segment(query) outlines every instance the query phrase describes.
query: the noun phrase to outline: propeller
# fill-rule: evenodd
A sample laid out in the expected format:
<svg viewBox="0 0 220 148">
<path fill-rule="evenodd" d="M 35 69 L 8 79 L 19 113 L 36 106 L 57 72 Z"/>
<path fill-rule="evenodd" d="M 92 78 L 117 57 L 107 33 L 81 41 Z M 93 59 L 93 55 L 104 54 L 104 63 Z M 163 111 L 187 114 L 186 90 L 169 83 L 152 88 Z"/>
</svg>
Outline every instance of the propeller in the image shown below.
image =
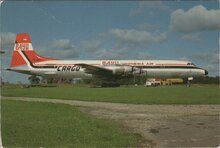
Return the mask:
<svg viewBox="0 0 220 148">
<path fill-rule="evenodd" d="M 142 67 L 140 68 L 133 66 L 132 67 L 132 74 L 135 75 L 141 75 L 145 72 L 143 72 Z"/>
</svg>

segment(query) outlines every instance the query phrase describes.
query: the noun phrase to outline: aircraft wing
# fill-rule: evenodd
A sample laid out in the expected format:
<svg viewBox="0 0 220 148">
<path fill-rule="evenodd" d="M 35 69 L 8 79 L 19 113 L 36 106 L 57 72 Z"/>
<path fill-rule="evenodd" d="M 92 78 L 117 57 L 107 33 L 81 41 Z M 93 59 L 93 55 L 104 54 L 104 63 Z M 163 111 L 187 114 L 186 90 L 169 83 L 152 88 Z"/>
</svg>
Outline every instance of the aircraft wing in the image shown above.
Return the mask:
<svg viewBox="0 0 220 148">
<path fill-rule="evenodd" d="M 74 65 L 81 66 L 83 68 L 85 68 L 85 72 L 91 74 L 99 76 L 102 76 L 103 78 L 103 75 L 108 76 L 112 76 L 113 74 L 111 69 L 108 69 L 103 67 L 91 65 L 82 63 L 78 64 L 76 64 Z"/>
</svg>

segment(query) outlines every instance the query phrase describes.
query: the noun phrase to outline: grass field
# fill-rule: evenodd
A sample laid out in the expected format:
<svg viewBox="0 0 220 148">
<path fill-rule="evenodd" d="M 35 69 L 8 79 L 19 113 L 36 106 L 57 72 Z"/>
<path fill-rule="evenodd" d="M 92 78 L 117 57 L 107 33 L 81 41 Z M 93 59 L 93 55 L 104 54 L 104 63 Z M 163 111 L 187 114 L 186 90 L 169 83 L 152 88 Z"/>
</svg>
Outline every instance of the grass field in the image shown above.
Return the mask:
<svg viewBox="0 0 220 148">
<path fill-rule="evenodd" d="M 4 147 L 72 147 L 134 147 L 138 146 L 139 142 L 143 140 L 141 136 L 137 134 L 129 133 L 124 129 L 120 126 L 117 123 L 102 119 L 98 119 L 93 116 L 80 112 L 79 110 L 71 106 L 66 105 L 62 105 L 47 103 L 33 103 L 29 102 L 13 101 L 3 100 L 2 103 L 2 119 L 1 117 L 3 143 Z"/>
<path fill-rule="evenodd" d="M 39 87 L 23 88 L 16 86 L 8 86 L 2 87 L 2 95 L 5 96 L 33 97 L 41 98 L 62 99 L 78 100 L 89 101 L 112 102 L 121 103 L 144 104 L 220 104 L 219 97 L 219 85 L 193 85 L 192 87 L 188 88 L 183 85 L 181 86 L 171 86 L 149 87 L 142 87 L 144 86 L 136 87 L 132 86 L 128 87 L 110 88 L 91 88 L 87 86 L 69 86 L 71 85 L 63 86 L 54 87 Z"/>
</svg>

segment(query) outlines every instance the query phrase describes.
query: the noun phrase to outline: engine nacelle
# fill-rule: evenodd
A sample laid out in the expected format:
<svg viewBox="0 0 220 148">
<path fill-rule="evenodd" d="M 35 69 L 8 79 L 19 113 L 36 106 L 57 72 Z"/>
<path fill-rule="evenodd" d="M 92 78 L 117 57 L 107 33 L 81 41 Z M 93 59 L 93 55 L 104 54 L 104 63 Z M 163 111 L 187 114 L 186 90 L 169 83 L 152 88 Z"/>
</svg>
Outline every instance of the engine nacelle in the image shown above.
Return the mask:
<svg viewBox="0 0 220 148">
<path fill-rule="evenodd" d="M 135 67 L 131 66 L 117 66 L 112 68 L 113 74 L 118 75 L 124 74 L 125 75 L 139 75 L 143 74 L 142 68 Z"/>
<path fill-rule="evenodd" d="M 142 76 L 147 76 L 147 72 L 146 69 L 134 67 L 136 68 L 133 70 L 133 75 Z"/>
<path fill-rule="evenodd" d="M 133 68 L 130 66 L 117 66 L 119 67 L 115 67 L 111 70 L 114 72 L 112 73 L 116 75 L 125 74 L 131 74 L 133 72 Z"/>
<path fill-rule="evenodd" d="M 133 67 L 133 69 L 132 74 L 136 75 L 141 74 L 142 71 L 141 68 Z"/>
</svg>

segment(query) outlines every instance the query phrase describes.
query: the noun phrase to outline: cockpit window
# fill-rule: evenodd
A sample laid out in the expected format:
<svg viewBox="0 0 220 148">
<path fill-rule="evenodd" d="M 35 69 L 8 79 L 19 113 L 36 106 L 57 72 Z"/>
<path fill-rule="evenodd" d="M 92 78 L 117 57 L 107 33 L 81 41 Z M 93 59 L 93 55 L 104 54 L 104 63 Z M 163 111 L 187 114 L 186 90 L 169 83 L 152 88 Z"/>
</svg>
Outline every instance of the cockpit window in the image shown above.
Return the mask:
<svg viewBox="0 0 220 148">
<path fill-rule="evenodd" d="M 188 65 L 195 66 L 195 64 L 190 62 L 188 63 L 186 64 Z"/>
</svg>

